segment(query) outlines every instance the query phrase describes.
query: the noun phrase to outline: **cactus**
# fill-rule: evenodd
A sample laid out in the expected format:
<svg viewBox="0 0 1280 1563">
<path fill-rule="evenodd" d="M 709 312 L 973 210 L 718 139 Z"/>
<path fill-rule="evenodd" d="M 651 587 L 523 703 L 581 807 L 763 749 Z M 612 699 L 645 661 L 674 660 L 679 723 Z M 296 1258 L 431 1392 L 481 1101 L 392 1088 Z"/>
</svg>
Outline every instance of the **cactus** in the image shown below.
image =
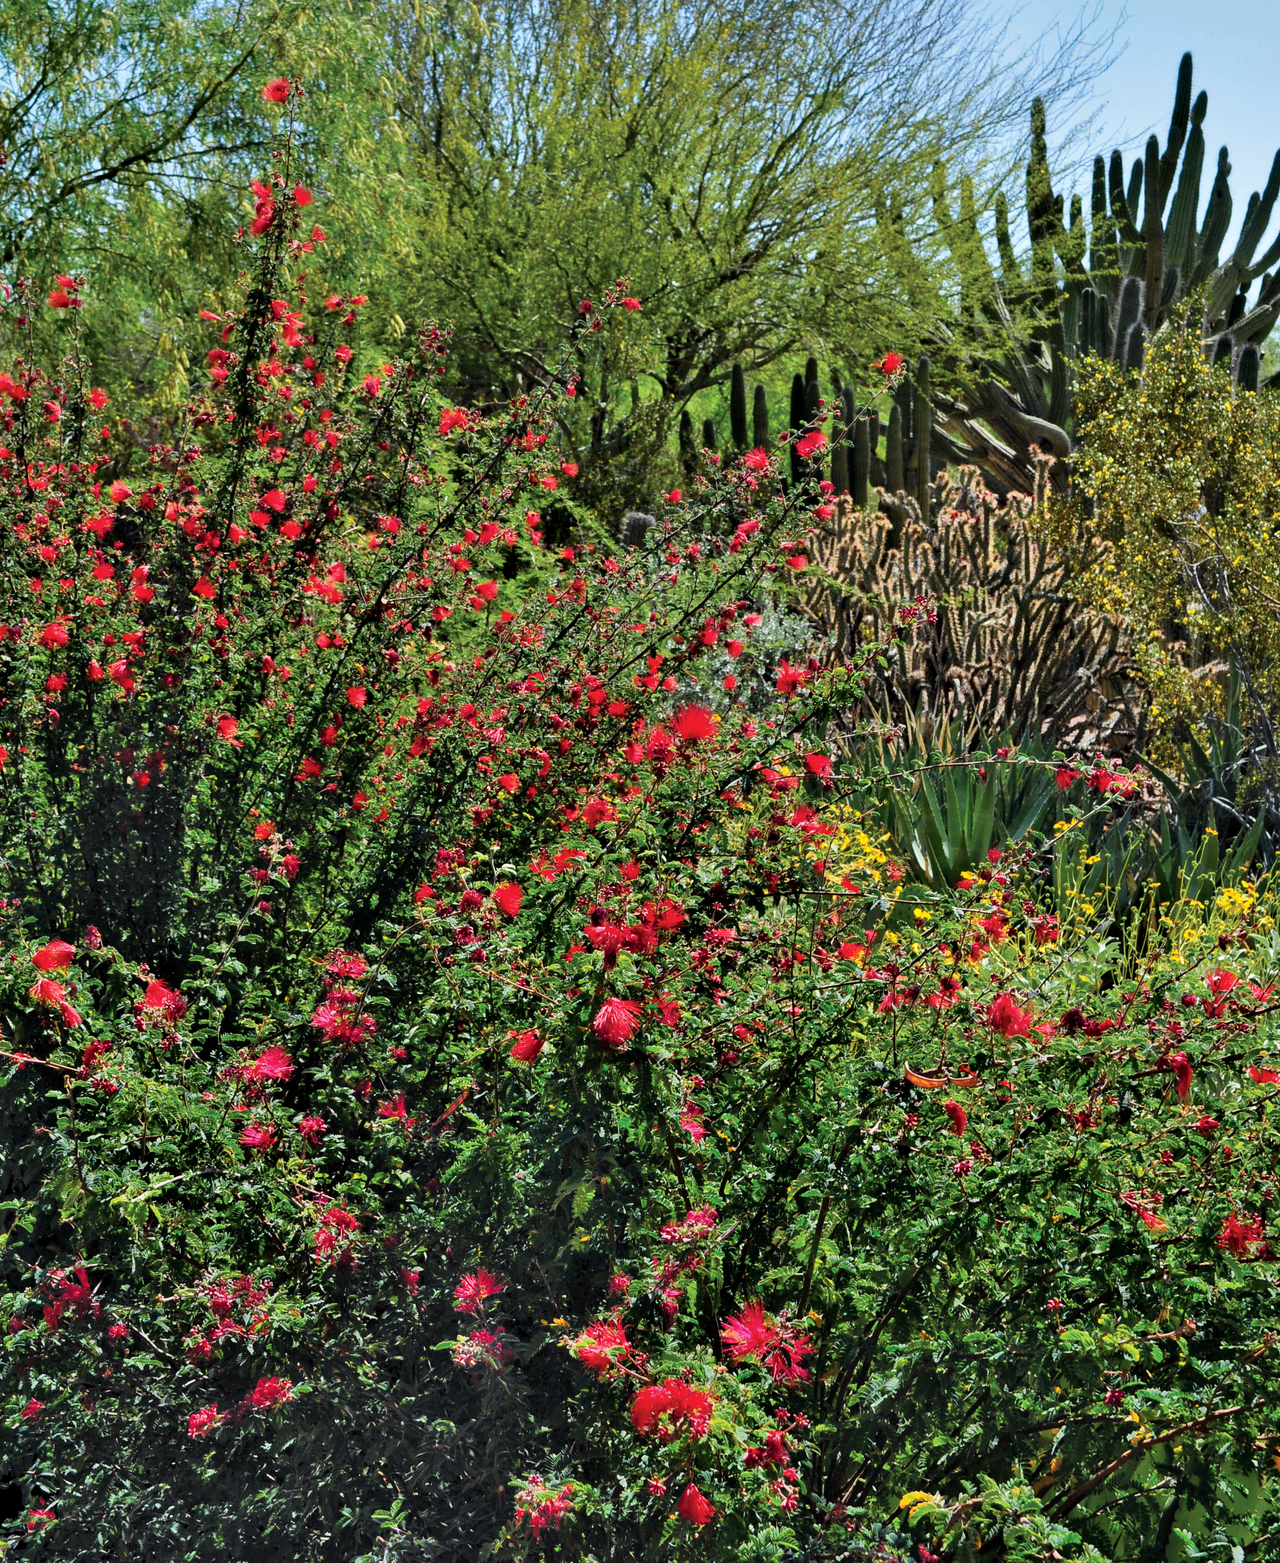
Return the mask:
<svg viewBox="0 0 1280 1563">
<path fill-rule="evenodd" d="M 795 438 L 804 426 L 807 400 L 805 376 L 797 373 L 793 377 L 791 392 L 789 426 L 791 434 L 790 459 L 790 477 L 793 485 L 800 483 L 802 473 L 802 463 L 795 450 Z"/>
<path fill-rule="evenodd" d="M 1002 500 L 983 490 L 977 470 L 966 469 L 958 483 L 943 473 L 935 486 L 931 512 L 921 512 L 909 496 L 901 496 L 901 517 L 859 515 L 853 498 L 837 501 L 835 518 L 811 536 L 806 548 L 815 567 L 807 581 L 803 610 L 826 636 L 832 658 L 847 657 L 889 633 L 901 604 L 926 595 L 937 604 L 937 622 L 898 644 L 878 676 L 888 719 L 896 724 L 924 712 L 939 724 L 957 719 L 984 732 L 1041 736 L 1050 747 L 1062 743 L 1082 751 L 1100 744 L 1121 753 L 1143 742 L 1145 715 L 1142 691 L 1134 676 L 1130 634 L 1121 620 L 1086 607 L 1071 597 L 1070 564 L 1036 531 L 1030 498 L 1018 494 Z"/>
<path fill-rule="evenodd" d="M 896 399 L 890 411 L 886 447 L 886 488 L 892 493 L 897 494 L 905 490 L 905 474 L 903 444 L 903 415 L 901 403 Z"/>
<path fill-rule="evenodd" d="M 867 419 L 856 423 L 850 466 L 850 493 L 854 506 L 859 510 L 865 510 L 867 504 L 871 472 L 871 451 L 870 424 Z"/>
<path fill-rule="evenodd" d="M 702 448 L 713 453 L 717 448 L 717 436 L 714 422 L 710 417 L 703 419 L 702 432 Z"/>
<path fill-rule="evenodd" d="M 747 405 L 745 376 L 740 362 L 735 362 L 732 368 L 730 394 L 730 423 L 732 444 L 741 452 L 748 447 Z"/>
<path fill-rule="evenodd" d="M 753 398 L 752 429 L 753 443 L 756 448 L 768 449 L 770 440 L 767 396 L 764 385 L 758 383 L 755 387 Z"/>
<path fill-rule="evenodd" d="M 681 464 L 686 481 L 691 480 L 696 467 L 697 456 L 692 418 L 686 407 L 681 413 L 679 424 L 678 440 Z"/>
<path fill-rule="evenodd" d="M 915 441 L 916 489 L 917 504 L 922 515 L 930 514 L 931 482 L 931 430 L 932 414 L 929 400 L 930 380 L 930 368 L 928 356 L 919 360 L 913 402 L 913 421 Z"/>
<path fill-rule="evenodd" d="M 1153 135 L 1126 178 L 1121 153 L 1094 160 L 1087 232 L 1081 199 L 1073 195 L 1067 220 L 1049 173 L 1044 106 L 1038 99 L 1033 106 L 1025 198 L 1031 249 L 1028 265 L 1019 265 L 1011 240 L 1007 204 L 999 194 L 994 203 L 999 270 L 986 260 L 971 184 L 962 182 L 957 213 L 950 211 L 941 169 L 934 172 L 935 214 L 962 276 L 960 341 L 971 326 L 984 333 L 1015 320 L 1014 341 L 1002 357 L 985 356 L 976 374 L 958 358 L 948 362 L 945 342 L 935 350 L 935 370 L 962 388 L 952 396 L 935 396 L 933 442 L 947 461 L 976 463 L 999 490 L 1030 491 L 1038 454 L 1070 455 L 1074 366 L 1086 354 L 1105 357 L 1134 373 L 1140 371 L 1148 341 L 1188 293 L 1204 288 L 1203 337 L 1211 361 L 1227 366 L 1241 391 L 1256 388 L 1258 352 L 1280 313 L 1280 237 L 1258 254 L 1280 195 L 1280 151 L 1262 193 L 1251 196 L 1235 244 L 1221 256 L 1232 215 L 1227 148 L 1221 148 L 1199 226 L 1207 94 L 1192 99 L 1192 57 L 1187 53 L 1180 63 L 1170 126 L 1163 150 Z M 1050 475 L 1053 487 L 1065 488 L 1070 473 L 1061 463 Z"/>
</svg>

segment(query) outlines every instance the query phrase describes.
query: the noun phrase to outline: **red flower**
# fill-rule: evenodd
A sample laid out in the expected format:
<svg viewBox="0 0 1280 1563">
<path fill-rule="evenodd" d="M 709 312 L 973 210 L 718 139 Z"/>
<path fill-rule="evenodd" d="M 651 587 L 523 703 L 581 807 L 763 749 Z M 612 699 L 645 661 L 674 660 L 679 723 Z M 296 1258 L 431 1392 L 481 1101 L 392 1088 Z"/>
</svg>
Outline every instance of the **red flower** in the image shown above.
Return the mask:
<svg viewBox="0 0 1280 1563">
<path fill-rule="evenodd" d="M 771 459 L 767 450 L 761 447 L 757 447 L 745 453 L 742 459 L 743 465 L 752 471 L 759 472 L 766 471 L 769 467 Z"/>
<path fill-rule="evenodd" d="M 775 1321 L 768 1318 L 760 1300 L 747 1303 L 739 1315 L 729 1317 L 721 1327 L 721 1336 L 727 1353 L 734 1362 L 750 1358 L 762 1362 L 769 1370 L 774 1381 L 798 1382 L 809 1377 L 801 1359 L 813 1351 L 807 1336 L 802 1335 L 782 1317 Z"/>
<path fill-rule="evenodd" d="M 642 1388 L 634 1398 L 631 1409 L 631 1418 L 637 1433 L 642 1436 L 654 1433 L 664 1444 L 686 1431 L 692 1440 L 699 1440 L 706 1436 L 714 1403 L 712 1397 L 677 1378 L 668 1378 L 661 1384 L 653 1384 Z"/>
<path fill-rule="evenodd" d="M 347 689 L 346 694 L 349 704 L 358 709 L 365 705 L 367 698 L 367 692 L 365 688 L 360 686 L 352 686 Z"/>
<path fill-rule="evenodd" d="M 274 1127 L 252 1122 L 243 1130 L 238 1141 L 247 1149 L 266 1153 L 276 1145 L 276 1133 Z"/>
<path fill-rule="evenodd" d="M 716 737 L 717 727 L 716 721 L 711 711 L 704 707 L 696 705 L 689 705 L 677 713 L 673 718 L 671 724 L 678 737 L 688 742 L 695 742 L 708 740 Z"/>
<path fill-rule="evenodd" d="M 233 716 L 227 715 L 220 718 L 216 725 L 216 730 L 219 736 L 230 743 L 235 747 L 243 747 L 243 743 L 237 739 L 238 727 L 238 720 Z"/>
<path fill-rule="evenodd" d="M 604 1001 L 593 1020 L 592 1028 L 596 1036 L 608 1046 L 624 1052 L 627 1042 L 637 1030 L 643 1006 L 637 1001 L 611 997 Z"/>
<path fill-rule="evenodd" d="M 1262 1084 L 1280 1084 L 1280 1071 L 1273 1069 L 1250 1066 L 1247 1071 L 1249 1077 L 1257 1083 Z"/>
<path fill-rule="evenodd" d="M 293 1399 L 291 1381 L 273 1376 L 260 1378 L 244 1402 L 246 1408 L 261 1409 L 270 1409 Z"/>
<path fill-rule="evenodd" d="M 66 970 L 75 952 L 74 946 L 60 939 L 54 939 L 33 955 L 33 964 L 38 971 Z"/>
<path fill-rule="evenodd" d="M 471 427 L 467 410 L 463 408 L 444 408 L 441 413 L 439 423 L 439 432 L 441 436 L 448 436 L 455 428 L 465 431 Z"/>
<path fill-rule="evenodd" d="M 487 1298 L 497 1295 L 504 1290 L 504 1284 L 484 1268 L 480 1268 L 475 1273 L 463 1276 L 454 1292 L 454 1305 L 456 1309 L 470 1313 L 480 1313 Z"/>
<path fill-rule="evenodd" d="M 496 887 L 493 892 L 493 900 L 506 916 L 513 918 L 520 914 L 523 898 L 523 890 L 520 884 L 513 882 L 507 882 Z"/>
<path fill-rule="evenodd" d="M 510 1057 L 514 1062 L 532 1064 L 536 1061 L 545 1045 L 545 1040 L 535 1028 L 516 1033 L 516 1040 L 510 1050 Z"/>
<path fill-rule="evenodd" d="M 878 367 L 886 378 L 896 374 L 902 367 L 905 361 L 903 356 L 894 351 L 888 351 L 880 362 L 872 367 Z"/>
<path fill-rule="evenodd" d="M 1034 1020 L 1032 1011 L 1020 1009 L 1011 993 L 998 994 L 988 1007 L 986 1018 L 988 1026 L 998 1034 L 1008 1037 L 1027 1035 Z"/>
<path fill-rule="evenodd" d="M 1238 984 L 1240 980 L 1236 974 L 1224 969 L 1219 969 L 1206 974 L 1204 980 L 1209 988 L 1213 997 L 1202 1000 L 1206 1014 L 1214 1018 L 1221 1017 L 1225 1009 L 1227 997 Z"/>
<path fill-rule="evenodd" d="M 276 78 L 266 84 L 262 89 L 262 97 L 264 101 L 282 104 L 288 99 L 290 92 L 290 87 L 286 78 Z"/>
<path fill-rule="evenodd" d="M 299 1125 L 299 1132 L 304 1140 L 313 1147 L 318 1144 L 321 1136 L 326 1132 L 327 1125 L 323 1119 L 317 1116 L 304 1116 Z"/>
<path fill-rule="evenodd" d="M 1217 1241 L 1218 1245 L 1239 1258 L 1256 1257 L 1265 1257 L 1265 1230 L 1263 1221 L 1259 1217 L 1246 1215 L 1243 1223 L 1233 1211 L 1225 1220 Z M 1264 1251 L 1260 1253 L 1251 1252 L 1260 1245 Z"/>
<path fill-rule="evenodd" d="M 205 1437 L 208 1432 L 222 1421 L 222 1416 L 214 1404 L 190 1415 L 188 1422 L 188 1433 L 191 1438 Z"/>
<path fill-rule="evenodd" d="M 827 436 L 820 430 L 813 430 L 796 441 L 794 448 L 796 455 L 802 459 L 806 459 L 815 456 L 827 446 Z"/>
<path fill-rule="evenodd" d="M 952 1099 L 943 1104 L 943 1109 L 951 1122 L 953 1132 L 959 1137 L 964 1134 L 968 1119 L 966 1110 L 959 1104 Z"/>
<path fill-rule="evenodd" d="M 1057 790 L 1065 792 L 1078 780 L 1081 773 L 1077 770 L 1066 767 L 1060 767 L 1056 770 L 1055 779 Z"/>
<path fill-rule="evenodd" d="M 312 193 L 309 189 L 299 183 L 294 190 L 294 199 L 297 206 L 301 207 L 305 207 L 311 204 L 313 199 Z"/>
<path fill-rule="evenodd" d="M 639 312 L 642 307 L 640 301 L 633 297 L 626 297 L 622 299 L 622 304 L 625 310 L 629 313 Z"/>
<path fill-rule="evenodd" d="M 694 1483 L 689 1482 L 678 1504 L 677 1511 L 681 1519 L 700 1526 L 708 1523 L 715 1517 L 716 1509 L 700 1491 Z"/>
<path fill-rule="evenodd" d="M 1172 1070 L 1176 1077 L 1176 1091 L 1180 1100 L 1186 1100 L 1194 1078 L 1194 1072 L 1187 1056 L 1183 1051 L 1170 1055 L 1166 1062 L 1165 1067 Z"/>
<path fill-rule="evenodd" d="M 67 999 L 66 993 L 61 984 L 49 978 L 39 978 L 28 991 L 28 995 L 42 1008 L 57 1009 L 66 1025 L 73 1028 L 81 1023 L 81 1017 L 71 1006 Z"/>
<path fill-rule="evenodd" d="M 244 1076 L 245 1080 L 277 1080 L 286 1081 L 291 1077 L 294 1067 L 294 1061 L 284 1048 L 277 1046 L 271 1046 L 266 1049 L 260 1057 L 245 1067 Z"/>
<path fill-rule="evenodd" d="M 828 787 L 834 781 L 834 774 L 831 761 L 828 756 L 818 753 L 812 753 L 805 756 L 805 769 L 809 774 L 818 778 Z"/>
<path fill-rule="evenodd" d="M 614 1318 L 592 1322 L 581 1335 L 569 1342 L 569 1348 L 583 1365 L 602 1379 L 619 1372 L 631 1349 L 622 1323 Z"/>
</svg>

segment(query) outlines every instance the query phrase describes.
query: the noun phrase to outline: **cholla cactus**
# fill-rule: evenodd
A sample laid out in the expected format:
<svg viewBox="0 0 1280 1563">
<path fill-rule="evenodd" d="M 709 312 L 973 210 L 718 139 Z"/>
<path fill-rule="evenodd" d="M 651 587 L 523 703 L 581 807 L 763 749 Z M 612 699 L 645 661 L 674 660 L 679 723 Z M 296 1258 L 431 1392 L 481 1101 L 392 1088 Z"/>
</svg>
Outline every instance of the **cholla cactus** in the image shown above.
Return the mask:
<svg viewBox="0 0 1280 1563">
<path fill-rule="evenodd" d="M 1033 498 L 1018 495 L 1002 501 L 982 487 L 977 469 L 962 469 L 959 483 L 940 475 L 927 523 L 913 495 L 882 495 L 883 514 L 862 513 L 846 496 L 838 500 L 834 521 L 811 537 L 810 557 L 816 567 L 803 608 L 839 654 L 885 632 L 903 605 L 926 598 L 936 610 L 936 623 L 919 622 L 906 633 L 885 674 L 881 694 L 888 717 L 895 721 L 924 720 L 934 728 L 960 718 L 969 731 L 1039 735 L 1084 750 L 1104 745 L 1121 753 L 1141 738 L 1142 705 L 1132 673 L 1129 636 L 1121 620 L 1081 606 L 1069 590 L 1068 569 L 1036 530 Z"/>
</svg>

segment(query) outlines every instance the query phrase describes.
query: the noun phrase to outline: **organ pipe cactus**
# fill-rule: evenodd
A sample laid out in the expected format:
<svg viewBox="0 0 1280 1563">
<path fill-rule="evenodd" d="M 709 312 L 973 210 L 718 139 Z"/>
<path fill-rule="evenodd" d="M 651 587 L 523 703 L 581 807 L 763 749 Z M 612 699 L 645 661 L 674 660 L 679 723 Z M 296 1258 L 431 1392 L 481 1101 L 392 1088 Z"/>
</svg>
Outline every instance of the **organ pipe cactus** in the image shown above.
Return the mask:
<svg viewBox="0 0 1280 1563">
<path fill-rule="evenodd" d="M 953 212 L 941 169 L 934 180 L 935 214 L 963 278 L 959 321 L 933 354 L 951 396 L 933 396 L 937 453 L 953 462 L 975 462 L 999 491 L 1031 489 L 1035 454 L 1069 457 L 1073 434 L 1072 397 L 1075 364 L 1086 354 L 1107 357 L 1130 370 L 1140 370 L 1148 341 L 1186 295 L 1203 290 L 1202 332 L 1206 354 L 1229 369 L 1241 391 L 1257 388 L 1260 347 L 1280 316 L 1280 236 L 1262 248 L 1280 192 L 1280 152 L 1262 192 L 1250 196 L 1234 245 L 1223 253 L 1233 211 L 1228 151 L 1220 149 L 1204 203 L 1206 92 L 1192 98 L 1192 57 L 1186 53 L 1179 68 L 1173 111 L 1164 147 L 1153 135 L 1126 175 L 1121 153 L 1094 158 L 1087 225 L 1081 197 L 1073 195 L 1065 218 L 1063 195 L 1054 190 L 1049 168 L 1044 105 L 1033 104 L 1025 200 L 1031 255 L 1020 263 L 1011 240 L 1007 202 L 999 195 L 993 204 L 998 267 L 986 258 L 972 186 L 964 181 Z M 993 327 L 1003 328 L 1008 348 L 980 356 L 976 370 L 954 348 Z M 1051 481 L 1064 488 L 1070 472 L 1061 462 Z"/>
</svg>

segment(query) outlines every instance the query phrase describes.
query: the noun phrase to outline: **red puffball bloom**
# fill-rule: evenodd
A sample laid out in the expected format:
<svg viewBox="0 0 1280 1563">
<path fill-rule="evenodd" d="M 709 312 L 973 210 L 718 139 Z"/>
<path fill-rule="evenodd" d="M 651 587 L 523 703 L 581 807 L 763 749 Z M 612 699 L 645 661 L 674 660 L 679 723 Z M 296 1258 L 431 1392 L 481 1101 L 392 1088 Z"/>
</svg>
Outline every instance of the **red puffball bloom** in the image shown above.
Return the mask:
<svg viewBox="0 0 1280 1563">
<path fill-rule="evenodd" d="M 622 301 L 624 309 L 629 313 L 639 312 L 642 308 L 641 301 L 633 297 L 625 297 Z"/>
<path fill-rule="evenodd" d="M 893 351 L 888 351 L 878 364 L 872 367 L 878 367 L 885 376 L 889 377 L 897 373 L 902 367 L 905 361 L 903 356 Z"/>
<path fill-rule="evenodd" d="M 686 1430 L 692 1440 L 699 1440 L 706 1436 L 714 1403 L 711 1396 L 694 1388 L 682 1379 L 669 1378 L 660 1384 L 652 1384 L 642 1388 L 634 1398 L 631 1409 L 631 1419 L 637 1433 L 643 1436 L 653 1433 L 665 1444 Z"/>
<path fill-rule="evenodd" d="M 516 1033 L 516 1039 L 510 1050 L 510 1057 L 515 1063 L 532 1064 L 536 1061 L 545 1045 L 545 1039 L 533 1028 Z"/>
<path fill-rule="evenodd" d="M 523 899 L 523 889 L 518 883 L 510 882 L 497 886 L 493 892 L 493 899 L 503 913 L 512 919 L 520 913 Z"/>
<path fill-rule="evenodd" d="M 274 1127 L 253 1122 L 249 1124 L 240 1135 L 239 1142 L 247 1149 L 265 1153 L 271 1150 L 277 1141 Z"/>
<path fill-rule="evenodd" d="M 38 971 L 66 970 L 75 952 L 74 946 L 60 939 L 54 939 L 33 955 L 33 964 Z"/>
<path fill-rule="evenodd" d="M 285 1049 L 279 1046 L 271 1046 L 266 1049 L 260 1057 L 245 1067 L 244 1079 L 256 1081 L 271 1080 L 287 1081 L 292 1075 L 294 1068 L 294 1061 Z"/>
<path fill-rule="evenodd" d="M 1034 1019 L 1033 1013 L 1018 1006 L 1012 994 L 1006 992 L 998 995 L 987 1008 L 987 1025 L 1002 1036 L 1009 1037 L 1027 1035 Z"/>
<path fill-rule="evenodd" d="M 706 741 L 716 736 L 717 724 L 713 713 L 707 708 L 696 705 L 689 705 L 677 713 L 672 720 L 671 725 L 677 736 L 688 742 Z"/>
<path fill-rule="evenodd" d="M 677 1512 L 682 1520 L 700 1526 L 708 1523 L 715 1517 L 716 1509 L 692 1481 L 687 1486 L 677 1506 Z"/>
<path fill-rule="evenodd" d="M 968 1121 L 966 1109 L 952 1099 L 943 1104 L 943 1109 L 951 1122 L 953 1132 L 958 1136 L 963 1135 Z"/>
<path fill-rule="evenodd" d="M 485 1299 L 500 1294 L 504 1289 L 504 1284 L 488 1271 L 480 1267 L 475 1273 L 463 1276 L 454 1292 L 454 1305 L 456 1309 L 471 1313 L 481 1313 Z"/>
<path fill-rule="evenodd" d="M 264 101 L 281 104 L 287 101 L 290 93 L 290 87 L 286 78 L 276 78 L 266 84 L 262 89 L 262 97 Z"/>
<path fill-rule="evenodd" d="M 611 997 L 604 1001 L 593 1020 L 592 1027 L 594 1034 L 608 1046 L 619 1051 L 625 1050 L 626 1043 L 636 1033 L 643 1007 L 638 1001 Z"/>
<path fill-rule="evenodd" d="M 300 207 L 304 207 L 311 204 L 313 198 L 312 193 L 309 189 L 299 183 L 294 190 L 294 195 L 295 203 Z"/>
</svg>

